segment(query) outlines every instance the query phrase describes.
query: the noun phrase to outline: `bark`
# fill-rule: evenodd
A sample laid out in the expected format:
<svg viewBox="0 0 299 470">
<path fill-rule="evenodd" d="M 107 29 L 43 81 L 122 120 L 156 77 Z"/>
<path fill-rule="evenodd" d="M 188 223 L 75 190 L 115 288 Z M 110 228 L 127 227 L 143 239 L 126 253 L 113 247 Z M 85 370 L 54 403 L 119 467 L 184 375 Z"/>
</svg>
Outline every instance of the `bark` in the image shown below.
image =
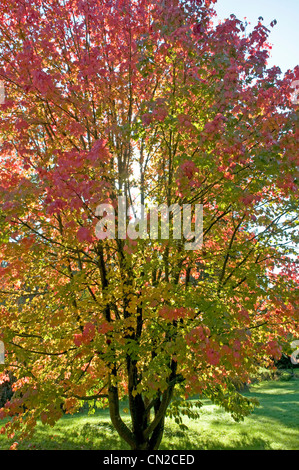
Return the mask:
<svg viewBox="0 0 299 470">
<path fill-rule="evenodd" d="M 132 430 L 125 424 L 121 418 L 119 410 L 119 401 L 118 390 L 116 386 L 109 385 L 109 407 L 111 420 L 113 425 L 121 438 L 125 440 L 132 450 L 157 450 L 161 443 L 164 431 L 165 420 L 166 412 L 171 400 L 175 384 L 178 381 L 175 379 L 170 382 L 169 387 L 146 407 L 141 394 L 133 394 L 133 385 L 136 379 L 136 364 L 132 363 L 127 366 L 130 371 L 129 382 L 130 386 L 129 393 L 129 404 L 132 423 Z M 150 408 L 154 408 L 154 416 L 152 421 L 149 425 Z"/>
<path fill-rule="evenodd" d="M 110 385 L 108 393 L 109 397 L 109 405 L 110 417 L 113 425 L 121 438 L 123 439 L 130 445 L 131 449 L 135 449 L 135 438 L 132 432 L 122 420 L 119 411 L 119 400 L 118 391 L 117 387 Z"/>
</svg>

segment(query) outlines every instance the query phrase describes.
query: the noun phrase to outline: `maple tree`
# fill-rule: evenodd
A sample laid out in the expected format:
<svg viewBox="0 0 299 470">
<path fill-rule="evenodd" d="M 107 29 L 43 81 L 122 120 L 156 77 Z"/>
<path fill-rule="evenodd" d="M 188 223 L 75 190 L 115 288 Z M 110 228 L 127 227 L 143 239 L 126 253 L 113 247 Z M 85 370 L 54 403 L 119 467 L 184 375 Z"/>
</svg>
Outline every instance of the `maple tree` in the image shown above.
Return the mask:
<svg viewBox="0 0 299 470">
<path fill-rule="evenodd" d="M 109 407 L 113 426 L 132 449 L 157 449 L 161 442 L 167 413 L 182 424 L 181 415 L 198 416 L 188 397 L 206 397 L 225 408 L 237 421 L 251 412 L 255 403 L 237 391 L 263 365 L 270 366 L 298 331 L 297 221 L 298 187 L 298 114 L 292 100 L 292 83 L 299 78 L 299 67 L 282 76 L 278 67 L 267 68 L 269 30 L 260 20 L 250 33 L 234 15 L 222 22 L 215 22 L 214 1 L 90 0 L 0 0 L 0 79 L 5 83 L 6 99 L 0 110 L 0 276 L 0 338 L 6 347 L 6 362 L 2 369 L 1 381 L 14 374 L 13 397 L 0 411 L 0 418 L 12 417 L 0 431 L 28 437 L 38 421 L 52 425 L 65 413 L 75 413 L 85 400 Z M 96 238 L 95 227 L 101 218 L 96 211 L 100 203 L 110 204 L 116 209 L 118 196 L 125 196 L 129 206 L 134 198 L 149 207 L 153 204 L 203 204 L 203 246 L 200 250 L 186 251 L 180 239 L 124 239 Z M 121 417 L 122 399 L 128 397 L 130 424 Z"/>
</svg>

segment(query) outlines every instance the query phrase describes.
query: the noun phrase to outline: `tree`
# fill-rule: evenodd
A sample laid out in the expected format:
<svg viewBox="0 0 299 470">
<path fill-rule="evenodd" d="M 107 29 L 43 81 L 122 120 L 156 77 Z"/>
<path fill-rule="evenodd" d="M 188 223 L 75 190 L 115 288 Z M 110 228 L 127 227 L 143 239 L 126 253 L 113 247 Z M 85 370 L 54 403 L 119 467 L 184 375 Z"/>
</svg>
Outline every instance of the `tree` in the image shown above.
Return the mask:
<svg viewBox="0 0 299 470">
<path fill-rule="evenodd" d="M 247 383 L 259 367 L 276 359 L 298 329 L 298 309 L 296 263 L 298 183 L 297 112 L 292 101 L 292 84 L 299 75 L 298 67 L 281 78 L 279 67 L 267 68 L 269 30 L 259 21 L 250 34 L 234 15 L 216 25 L 211 1 L 94 0 L 0 1 L 0 78 L 5 84 L 6 98 L 1 107 L 0 241 L 1 267 L 1 338 L 7 351 L 3 374 L 11 373 L 16 378 L 13 397 L 0 412 L 0 417 L 12 417 L 1 432 L 31 434 L 38 419 L 52 426 L 64 412 L 75 413 L 84 401 L 92 400 L 109 407 L 113 427 L 132 449 L 157 449 L 161 441 L 167 412 L 181 424 L 181 413 L 197 416 L 188 399 L 196 395 L 210 398 L 240 420 L 250 412 L 255 404 L 237 392 L 239 383 Z M 182 240 L 173 237 L 170 223 L 170 238 L 96 237 L 96 226 L 104 218 L 96 211 L 100 204 L 110 204 L 115 210 L 117 228 L 119 224 L 118 200 L 121 195 L 129 206 L 134 199 L 145 205 L 203 204 L 203 248 L 186 251 Z M 128 396 L 130 425 L 120 416 L 121 399 Z"/>
</svg>

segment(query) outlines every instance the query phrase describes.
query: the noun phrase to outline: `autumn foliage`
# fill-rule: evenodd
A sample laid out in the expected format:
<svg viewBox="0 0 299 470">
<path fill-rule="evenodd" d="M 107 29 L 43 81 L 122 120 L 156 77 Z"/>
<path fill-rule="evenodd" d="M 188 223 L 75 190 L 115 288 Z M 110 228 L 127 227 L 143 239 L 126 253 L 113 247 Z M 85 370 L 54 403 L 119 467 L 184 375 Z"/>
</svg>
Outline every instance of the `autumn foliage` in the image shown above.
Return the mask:
<svg viewBox="0 0 299 470">
<path fill-rule="evenodd" d="M 0 0 L 0 78 L 5 84 L 6 98 L 0 109 L 0 338 L 6 346 L 6 361 L 0 381 L 12 374 L 15 378 L 13 398 L 0 410 L 0 418 L 11 417 L 1 432 L 30 434 L 38 420 L 52 425 L 65 413 L 75 413 L 84 401 L 97 402 L 109 407 L 112 424 L 132 449 L 154 449 L 160 446 L 167 412 L 180 421 L 180 412 L 197 415 L 186 399 L 195 395 L 210 398 L 240 420 L 249 413 L 254 404 L 237 392 L 240 384 L 249 382 L 260 366 L 270 366 L 298 333 L 297 217 L 298 195 L 298 113 L 292 101 L 292 82 L 299 78 L 299 67 L 282 76 L 278 67 L 267 68 L 269 29 L 261 21 L 250 31 L 234 16 L 217 23 L 210 0 L 115 0 Z M 181 239 L 98 239 L 95 234 L 97 205 L 108 202 L 117 210 L 118 195 L 147 204 L 203 204 L 203 247 L 199 251 L 185 251 Z M 120 399 L 128 396 L 131 427 L 122 420 Z"/>
</svg>

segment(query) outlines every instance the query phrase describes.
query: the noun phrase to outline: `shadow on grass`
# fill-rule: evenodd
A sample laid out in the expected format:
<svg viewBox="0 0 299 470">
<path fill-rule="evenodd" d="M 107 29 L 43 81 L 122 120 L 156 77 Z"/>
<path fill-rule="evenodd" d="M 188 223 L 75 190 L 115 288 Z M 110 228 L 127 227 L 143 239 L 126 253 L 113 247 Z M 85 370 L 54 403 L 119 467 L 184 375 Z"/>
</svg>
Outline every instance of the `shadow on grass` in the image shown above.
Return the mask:
<svg viewBox="0 0 299 470">
<path fill-rule="evenodd" d="M 181 436 L 179 440 L 179 444 L 173 445 L 169 444 L 165 446 L 165 444 L 161 446 L 161 450 L 167 449 L 172 450 L 267 450 L 271 448 L 270 443 L 267 441 L 261 438 L 245 436 L 240 436 L 240 440 L 231 440 L 230 443 L 224 443 L 220 438 L 219 440 L 215 439 L 215 435 L 211 436 L 206 435 L 201 437 L 194 433 L 194 435 L 190 434 L 183 436 Z M 167 440 L 169 442 L 171 442 L 171 439 Z"/>
<path fill-rule="evenodd" d="M 34 440 L 34 445 L 24 442 L 19 449 L 30 450 L 37 450 L 41 449 L 56 450 L 112 450 L 129 450 L 129 447 L 119 437 L 109 422 L 102 422 L 97 424 L 92 424 L 86 423 L 80 428 L 69 432 L 61 427 L 61 430 L 55 432 L 53 437 L 49 437 L 49 432 L 44 428 L 39 428 Z M 232 440 L 227 444 L 219 440 L 215 439 L 215 434 L 210 436 L 206 434 L 201 437 L 197 433 L 192 431 L 188 432 L 182 431 L 170 427 L 165 429 L 164 438 L 159 450 L 262 450 L 271 449 L 270 444 L 265 440 L 245 435 L 234 441 Z"/>
<path fill-rule="evenodd" d="M 299 380 L 288 383 L 273 382 L 251 387 L 244 395 L 257 398 L 260 402 L 260 406 L 242 423 L 235 423 L 228 414 L 219 408 L 207 402 L 200 412 L 202 417 L 198 420 L 190 422 L 189 430 L 185 431 L 181 429 L 171 420 L 167 418 L 164 436 L 160 449 L 165 450 L 267 450 L 275 448 L 298 449 L 299 425 Z M 20 443 L 19 449 L 30 450 L 81 450 L 129 450 L 128 446 L 118 435 L 111 424 L 108 410 L 97 410 L 93 416 L 83 413 L 73 416 L 66 415 L 53 428 L 39 424 L 32 440 Z M 2 436 L 0 436 L 0 449 L 8 449 L 12 442 L 3 444 Z M 128 415 L 122 417 L 127 421 Z"/>
<path fill-rule="evenodd" d="M 249 397 L 254 397 L 258 399 L 261 405 L 255 409 L 252 416 L 256 416 L 259 420 L 265 418 L 272 420 L 278 421 L 283 425 L 299 430 L 299 380 L 297 379 L 287 383 L 283 382 L 269 383 L 263 384 L 262 388 L 258 387 L 257 388 L 253 387 L 249 393 L 243 394 Z"/>
</svg>

